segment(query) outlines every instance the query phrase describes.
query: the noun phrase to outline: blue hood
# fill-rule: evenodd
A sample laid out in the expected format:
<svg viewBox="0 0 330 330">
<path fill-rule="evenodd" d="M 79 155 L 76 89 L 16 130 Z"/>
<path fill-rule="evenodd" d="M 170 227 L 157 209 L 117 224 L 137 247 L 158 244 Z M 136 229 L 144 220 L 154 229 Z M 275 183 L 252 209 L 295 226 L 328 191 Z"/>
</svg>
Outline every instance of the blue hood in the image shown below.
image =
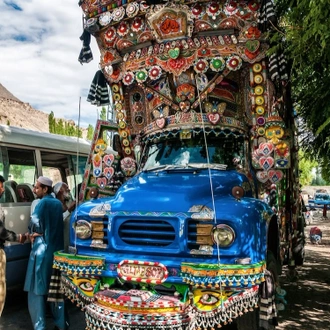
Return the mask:
<svg viewBox="0 0 330 330">
<path fill-rule="evenodd" d="M 187 212 L 192 205 L 205 205 L 211 203 L 211 187 L 208 169 L 196 171 L 190 170 L 177 170 L 153 172 L 142 172 L 131 179 L 121 186 L 112 202 L 111 210 L 115 212 L 118 211 L 151 211 L 160 212 Z M 231 191 L 234 186 L 242 186 L 243 182 L 249 183 L 246 176 L 235 171 L 225 171 L 211 170 L 212 182 L 214 196 L 216 200 L 226 196 L 232 196 Z M 251 190 L 246 193 L 246 196 L 252 197 Z"/>
</svg>

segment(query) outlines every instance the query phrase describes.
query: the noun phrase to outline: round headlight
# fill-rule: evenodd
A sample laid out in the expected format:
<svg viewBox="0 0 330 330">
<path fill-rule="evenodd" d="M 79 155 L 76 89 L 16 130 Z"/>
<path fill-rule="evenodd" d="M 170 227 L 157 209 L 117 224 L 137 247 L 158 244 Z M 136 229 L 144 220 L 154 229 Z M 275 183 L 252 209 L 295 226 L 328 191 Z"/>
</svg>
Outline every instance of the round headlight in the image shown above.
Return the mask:
<svg viewBox="0 0 330 330">
<path fill-rule="evenodd" d="M 76 235 L 79 239 L 88 239 L 91 237 L 92 233 L 92 226 L 88 221 L 84 220 L 78 220 L 76 223 L 75 227 L 75 231 Z"/>
<path fill-rule="evenodd" d="M 226 247 L 230 246 L 233 242 L 235 238 L 235 233 L 233 229 L 227 225 L 221 224 L 219 225 L 218 225 L 212 229 L 212 238 L 215 243 L 221 247 Z"/>
</svg>

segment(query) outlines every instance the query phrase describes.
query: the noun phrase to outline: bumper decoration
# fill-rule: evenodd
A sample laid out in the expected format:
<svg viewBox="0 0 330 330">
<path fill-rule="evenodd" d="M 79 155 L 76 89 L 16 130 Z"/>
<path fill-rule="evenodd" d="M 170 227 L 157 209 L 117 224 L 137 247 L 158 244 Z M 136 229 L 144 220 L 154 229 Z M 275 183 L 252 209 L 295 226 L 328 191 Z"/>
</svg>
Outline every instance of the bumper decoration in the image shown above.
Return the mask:
<svg viewBox="0 0 330 330">
<path fill-rule="evenodd" d="M 94 302 L 95 300 L 94 296 L 94 292 L 99 283 L 99 279 L 91 278 L 68 277 L 62 274 L 61 278 L 62 286 L 65 296 L 78 306 L 78 307 L 83 308 L 88 305 Z"/>
<path fill-rule="evenodd" d="M 252 265 L 222 265 L 220 270 L 218 265 L 198 264 L 182 263 L 181 270 L 181 274 L 183 281 L 195 287 L 213 287 L 218 288 L 221 286 L 235 288 L 242 288 L 260 283 L 264 281 L 264 272 L 266 268 L 266 264 L 263 262 Z"/>
<path fill-rule="evenodd" d="M 94 257 L 86 256 L 78 255 L 80 256 L 65 253 L 61 252 L 55 252 L 54 255 L 54 260 L 53 267 L 59 269 L 63 272 L 69 275 L 78 276 L 85 276 L 87 275 L 91 277 L 95 276 L 100 275 L 105 266 L 105 259 L 101 257 Z"/>
</svg>

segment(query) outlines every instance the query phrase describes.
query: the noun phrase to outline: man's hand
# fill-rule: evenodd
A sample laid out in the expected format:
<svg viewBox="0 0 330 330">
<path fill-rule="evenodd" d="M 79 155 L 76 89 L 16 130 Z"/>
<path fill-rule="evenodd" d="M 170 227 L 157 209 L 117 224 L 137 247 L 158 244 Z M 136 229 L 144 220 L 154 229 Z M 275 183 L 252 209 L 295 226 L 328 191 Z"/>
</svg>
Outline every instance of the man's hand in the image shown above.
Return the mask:
<svg viewBox="0 0 330 330">
<path fill-rule="evenodd" d="M 73 201 L 69 204 L 68 209 L 68 211 L 71 213 L 75 208 L 76 207 L 76 203 L 77 202 Z"/>
<path fill-rule="evenodd" d="M 17 241 L 22 244 L 24 244 L 27 238 L 26 234 L 18 234 L 17 237 Z"/>
</svg>

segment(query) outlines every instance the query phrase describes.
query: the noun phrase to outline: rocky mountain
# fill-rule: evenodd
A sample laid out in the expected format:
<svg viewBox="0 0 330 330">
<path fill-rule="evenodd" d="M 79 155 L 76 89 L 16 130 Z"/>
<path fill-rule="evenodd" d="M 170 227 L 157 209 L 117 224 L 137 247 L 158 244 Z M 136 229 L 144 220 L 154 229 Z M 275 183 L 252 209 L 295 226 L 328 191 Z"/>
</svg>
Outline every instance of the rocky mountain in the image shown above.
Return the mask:
<svg viewBox="0 0 330 330">
<path fill-rule="evenodd" d="M 35 109 L 28 103 L 23 102 L 16 97 L 1 84 L 0 85 L 0 124 L 14 126 L 37 131 L 45 132 L 49 132 L 48 114 L 41 111 Z M 72 120 L 67 122 L 71 124 L 75 124 Z M 65 122 L 67 120 L 61 119 Z M 83 136 L 85 135 L 83 131 Z"/>
</svg>

